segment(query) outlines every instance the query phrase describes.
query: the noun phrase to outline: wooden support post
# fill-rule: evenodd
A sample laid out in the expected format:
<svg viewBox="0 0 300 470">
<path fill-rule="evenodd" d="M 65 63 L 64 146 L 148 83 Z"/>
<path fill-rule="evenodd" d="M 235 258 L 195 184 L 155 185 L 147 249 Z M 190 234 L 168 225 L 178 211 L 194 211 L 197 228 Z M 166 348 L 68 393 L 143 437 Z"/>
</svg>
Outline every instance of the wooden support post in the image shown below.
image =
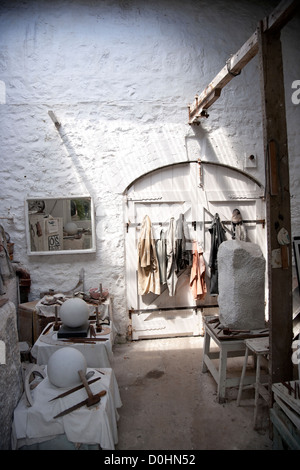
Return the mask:
<svg viewBox="0 0 300 470">
<path fill-rule="evenodd" d="M 268 257 L 269 307 L 270 337 L 270 359 L 269 363 L 271 384 L 292 379 L 291 345 L 292 341 L 292 282 L 291 245 L 286 246 L 287 256 L 284 260 L 284 266 L 278 268 L 272 267 L 272 251 L 280 248 L 277 238 L 278 231 L 283 227 L 287 230 L 291 239 L 291 226 L 288 152 L 283 71 L 282 54 L 280 36 L 280 29 L 265 29 L 262 21 L 258 28 L 259 59 L 262 100 L 264 147 L 267 171 L 266 184 L 266 202 Z"/>
</svg>

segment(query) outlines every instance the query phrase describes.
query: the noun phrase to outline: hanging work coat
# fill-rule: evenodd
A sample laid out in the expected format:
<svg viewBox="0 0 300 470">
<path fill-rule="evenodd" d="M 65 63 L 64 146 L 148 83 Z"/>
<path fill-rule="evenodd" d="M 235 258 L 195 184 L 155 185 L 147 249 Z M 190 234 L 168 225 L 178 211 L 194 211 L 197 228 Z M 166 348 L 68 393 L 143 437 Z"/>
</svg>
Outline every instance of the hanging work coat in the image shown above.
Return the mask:
<svg viewBox="0 0 300 470">
<path fill-rule="evenodd" d="M 161 284 L 165 284 L 167 281 L 167 252 L 166 235 L 165 233 L 162 229 L 160 233 L 160 237 L 161 238 L 156 241 L 156 249 L 159 267 L 160 279 Z"/>
<path fill-rule="evenodd" d="M 138 295 L 144 295 L 150 292 L 159 295 L 160 293 L 160 282 L 159 269 L 154 238 L 153 237 L 151 221 L 149 216 L 145 216 L 142 223 L 141 232 L 138 244 Z"/>
<path fill-rule="evenodd" d="M 218 249 L 221 243 L 226 240 L 225 230 L 221 222 L 218 214 L 216 213 L 214 217 L 213 221 L 209 229 L 211 236 L 211 245 L 209 262 L 209 266 L 211 271 L 210 288 L 210 295 L 218 295 L 218 268 L 217 259 Z"/>
<path fill-rule="evenodd" d="M 190 240 L 187 226 L 184 219 L 184 215 L 180 214 L 179 218 L 176 222 L 175 245 L 176 266 L 177 272 L 184 269 L 192 264 L 192 253 L 190 244 Z"/>
<path fill-rule="evenodd" d="M 205 263 L 202 251 L 198 251 L 196 242 L 194 242 L 193 247 L 193 260 L 190 277 L 190 286 L 194 300 L 203 300 L 207 292 L 207 288 L 205 278 L 205 274 L 206 270 Z"/>
<path fill-rule="evenodd" d="M 167 234 L 167 287 L 168 285 L 169 296 L 174 296 L 178 279 L 176 274 L 177 270 L 176 259 L 176 240 L 175 236 L 176 232 L 175 219 L 172 217 L 170 220 L 168 229 Z"/>
</svg>

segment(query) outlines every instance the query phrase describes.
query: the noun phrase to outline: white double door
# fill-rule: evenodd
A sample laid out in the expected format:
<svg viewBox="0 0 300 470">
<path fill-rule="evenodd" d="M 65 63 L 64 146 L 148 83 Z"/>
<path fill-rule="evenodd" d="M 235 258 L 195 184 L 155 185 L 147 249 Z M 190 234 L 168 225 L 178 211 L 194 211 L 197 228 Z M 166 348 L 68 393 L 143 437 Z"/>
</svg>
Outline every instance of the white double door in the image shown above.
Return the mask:
<svg viewBox="0 0 300 470">
<path fill-rule="evenodd" d="M 217 304 L 217 297 L 207 294 L 202 301 L 194 301 L 190 286 L 190 268 L 181 271 L 178 276 L 175 295 L 170 296 L 167 284 L 161 285 L 161 295 L 149 293 L 142 296 L 138 294 L 137 271 L 137 249 L 143 217 L 147 214 L 150 218 L 155 239 L 160 239 L 161 230 L 167 231 L 171 216 L 176 220 L 183 214 L 191 240 L 196 241 L 203 250 L 206 267 L 206 280 L 209 291 L 210 271 L 208 265 L 211 241 L 209 228 L 215 214 L 218 213 L 222 221 L 230 222 L 233 210 L 238 207 L 244 220 L 254 221 L 246 223 L 248 240 L 259 244 L 264 252 L 265 248 L 265 230 L 263 224 L 256 222 L 264 219 L 264 206 L 262 202 L 262 189 L 256 182 L 240 172 L 223 166 L 202 164 L 192 162 L 165 167 L 155 171 L 139 179 L 130 186 L 125 197 L 126 253 L 126 270 L 127 304 L 132 324 L 132 339 L 153 338 L 202 334 L 202 312 L 212 314 L 216 311 L 211 307 Z M 231 239 L 231 225 L 225 224 L 227 239 Z M 203 311 L 200 307 L 205 307 Z"/>
</svg>

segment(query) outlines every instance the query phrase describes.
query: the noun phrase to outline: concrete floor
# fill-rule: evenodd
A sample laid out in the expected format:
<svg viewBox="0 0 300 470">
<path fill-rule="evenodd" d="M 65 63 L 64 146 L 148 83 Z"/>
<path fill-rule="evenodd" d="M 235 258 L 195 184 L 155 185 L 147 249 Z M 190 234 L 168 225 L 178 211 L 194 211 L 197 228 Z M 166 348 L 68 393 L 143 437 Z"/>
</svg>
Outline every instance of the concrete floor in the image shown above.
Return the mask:
<svg viewBox="0 0 300 470">
<path fill-rule="evenodd" d="M 176 338 L 141 340 L 114 346 L 114 358 L 112 366 L 116 375 L 123 405 L 119 410 L 120 417 L 118 426 L 119 440 L 115 450 L 272 450 L 272 442 L 269 438 L 269 426 L 268 409 L 262 400 L 260 411 L 260 431 L 253 430 L 254 395 L 253 389 L 244 391 L 240 407 L 236 406 L 237 388 L 228 389 L 226 402 L 220 405 L 217 399 L 217 386 L 210 373 L 202 373 L 202 365 L 203 337 L 183 337 Z M 243 362 L 242 358 L 229 359 L 228 373 L 240 374 Z"/>
</svg>

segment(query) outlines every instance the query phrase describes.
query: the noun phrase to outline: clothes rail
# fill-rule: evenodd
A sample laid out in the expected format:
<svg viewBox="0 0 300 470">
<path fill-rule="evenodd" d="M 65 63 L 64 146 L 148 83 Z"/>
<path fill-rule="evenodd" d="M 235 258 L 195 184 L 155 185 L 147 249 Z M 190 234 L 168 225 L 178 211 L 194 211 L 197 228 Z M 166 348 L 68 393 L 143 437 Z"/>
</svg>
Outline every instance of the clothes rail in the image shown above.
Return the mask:
<svg viewBox="0 0 300 470">
<path fill-rule="evenodd" d="M 248 223 L 254 223 L 263 225 L 264 228 L 265 224 L 265 219 L 252 219 L 254 220 L 248 219 L 250 220 L 242 220 L 242 222 L 247 224 Z M 231 221 L 221 221 L 222 224 L 230 224 L 233 222 Z M 211 224 L 213 222 L 209 221 L 206 221 L 203 223 L 207 224 Z"/>
<path fill-rule="evenodd" d="M 254 223 L 262 225 L 264 229 L 265 227 L 265 219 L 250 219 L 246 220 L 243 220 L 243 224 L 247 224 Z M 188 224 L 192 224 L 195 231 L 196 229 L 196 225 L 198 224 L 211 225 L 213 221 L 186 221 L 184 222 Z M 142 225 L 142 223 L 134 223 L 128 222 L 126 223 L 127 233 L 129 227 L 137 227 Z M 169 221 L 165 221 L 167 222 L 152 222 L 152 225 L 158 225 L 160 226 L 165 225 L 169 225 Z M 231 224 L 232 222 L 228 220 L 226 221 L 221 221 L 222 224 L 227 225 Z"/>
<path fill-rule="evenodd" d="M 169 311 L 176 310 L 174 311 L 187 310 L 201 310 L 205 308 L 217 308 L 220 306 L 216 305 L 192 305 L 194 306 L 190 306 L 170 307 L 162 307 L 152 308 L 146 309 L 148 308 L 142 309 L 136 309 L 132 308 L 128 310 L 130 318 L 132 314 L 148 313 L 155 312 L 165 311 Z"/>
</svg>

